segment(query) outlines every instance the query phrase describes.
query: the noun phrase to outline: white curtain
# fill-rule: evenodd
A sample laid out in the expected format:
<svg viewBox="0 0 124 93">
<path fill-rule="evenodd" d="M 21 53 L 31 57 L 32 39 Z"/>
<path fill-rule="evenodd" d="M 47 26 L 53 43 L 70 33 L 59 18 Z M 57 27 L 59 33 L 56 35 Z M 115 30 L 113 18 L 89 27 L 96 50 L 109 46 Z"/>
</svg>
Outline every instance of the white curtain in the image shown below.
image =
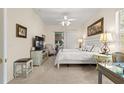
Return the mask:
<svg viewBox="0 0 124 93">
<path fill-rule="evenodd" d="M 71 49 L 78 48 L 79 47 L 78 40 L 80 38 L 82 37 L 80 36 L 84 36 L 80 34 L 82 33 L 78 31 L 67 31 L 65 32 L 64 33 L 64 48 Z"/>
</svg>

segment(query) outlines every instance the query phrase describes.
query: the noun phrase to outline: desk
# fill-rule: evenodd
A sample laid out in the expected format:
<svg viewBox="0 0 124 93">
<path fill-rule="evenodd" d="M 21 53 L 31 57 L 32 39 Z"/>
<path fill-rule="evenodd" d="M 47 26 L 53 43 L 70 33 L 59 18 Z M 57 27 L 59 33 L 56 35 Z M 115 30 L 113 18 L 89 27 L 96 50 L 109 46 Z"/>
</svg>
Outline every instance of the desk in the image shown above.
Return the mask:
<svg viewBox="0 0 124 93">
<path fill-rule="evenodd" d="M 102 84 L 102 75 L 104 75 L 109 79 L 115 83 L 118 84 L 124 84 L 124 76 L 123 69 L 120 68 L 114 65 L 107 65 L 100 63 L 98 63 L 98 68 L 97 66 L 98 74 L 98 84 Z"/>
</svg>

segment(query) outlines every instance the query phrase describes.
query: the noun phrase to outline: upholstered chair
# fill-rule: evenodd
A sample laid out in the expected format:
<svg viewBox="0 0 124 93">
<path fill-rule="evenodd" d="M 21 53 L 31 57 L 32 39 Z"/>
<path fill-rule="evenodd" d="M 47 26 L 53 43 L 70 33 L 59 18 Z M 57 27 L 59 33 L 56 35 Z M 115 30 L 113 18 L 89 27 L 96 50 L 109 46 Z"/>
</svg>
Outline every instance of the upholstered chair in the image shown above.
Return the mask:
<svg viewBox="0 0 124 93">
<path fill-rule="evenodd" d="M 48 54 L 51 55 L 55 55 L 56 53 L 55 49 L 54 49 L 52 44 L 45 44 L 45 48 L 48 50 Z"/>
<path fill-rule="evenodd" d="M 124 53 L 120 52 L 116 52 L 112 54 L 113 63 L 114 62 L 123 62 L 124 64 Z"/>
</svg>

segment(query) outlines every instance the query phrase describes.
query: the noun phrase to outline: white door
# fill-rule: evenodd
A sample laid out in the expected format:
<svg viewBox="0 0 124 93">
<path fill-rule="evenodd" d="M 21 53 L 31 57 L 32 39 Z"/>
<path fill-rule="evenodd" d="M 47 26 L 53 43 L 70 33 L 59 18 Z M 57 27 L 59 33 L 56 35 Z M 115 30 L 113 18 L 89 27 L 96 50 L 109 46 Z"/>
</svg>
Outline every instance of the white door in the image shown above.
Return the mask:
<svg viewBox="0 0 124 93">
<path fill-rule="evenodd" d="M 7 63 L 6 57 L 7 59 L 7 55 L 6 48 L 7 50 L 6 45 L 6 25 L 5 27 L 6 21 L 6 17 L 5 19 L 6 15 L 5 16 L 6 12 L 6 9 L 4 9 L 0 8 L 0 84 L 3 83 L 7 83 L 7 65 L 6 61 Z"/>
</svg>

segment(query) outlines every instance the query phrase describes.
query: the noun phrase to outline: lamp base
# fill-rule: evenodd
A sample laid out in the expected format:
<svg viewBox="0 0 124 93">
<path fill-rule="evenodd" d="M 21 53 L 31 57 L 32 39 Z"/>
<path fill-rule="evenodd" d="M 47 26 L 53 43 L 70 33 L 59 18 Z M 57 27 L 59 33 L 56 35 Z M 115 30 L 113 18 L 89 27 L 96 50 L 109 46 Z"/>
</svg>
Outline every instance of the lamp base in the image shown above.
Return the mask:
<svg viewBox="0 0 124 93">
<path fill-rule="evenodd" d="M 80 42 L 79 44 L 79 48 L 81 48 L 82 47 Z"/>
<path fill-rule="evenodd" d="M 101 49 L 102 54 L 109 54 L 110 49 L 109 48 L 107 44 L 107 42 L 105 42 L 104 44 L 103 42 L 103 47 Z"/>
</svg>

